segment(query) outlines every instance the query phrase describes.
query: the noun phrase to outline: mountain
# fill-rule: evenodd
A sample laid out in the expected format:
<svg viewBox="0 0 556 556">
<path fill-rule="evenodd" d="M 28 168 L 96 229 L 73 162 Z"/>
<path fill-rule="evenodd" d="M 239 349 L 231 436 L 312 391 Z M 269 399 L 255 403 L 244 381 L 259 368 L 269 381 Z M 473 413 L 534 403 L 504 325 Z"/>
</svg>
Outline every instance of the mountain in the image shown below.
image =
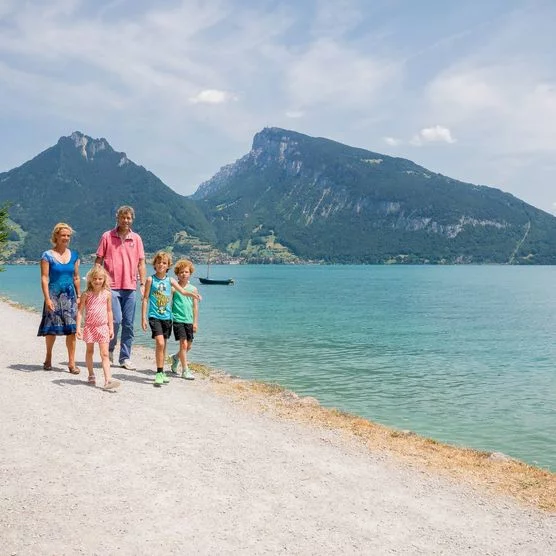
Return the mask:
<svg viewBox="0 0 556 556">
<path fill-rule="evenodd" d="M 489 263 L 556 264 L 556 218 L 498 189 L 461 182 L 428 170 L 408 160 L 396 158 L 279 128 L 266 128 L 255 135 L 251 151 L 238 161 L 222 168 L 214 177 L 201 185 L 193 196 L 214 228 L 219 247 L 237 256 L 245 255 L 253 245 L 266 246 L 277 243 L 300 258 L 341 263 Z"/>
<path fill-rule="evenodd" d="M 36 260 L 49 245 L 50 230 L 57 221 L 66 221 L 76 230 L 71 244 L 85 255 L 95 252 L 100 234 L 115 225 L 115 209 L 127 203 L 136 209 L 134 229 L 142 235 L 148 253 L 165 247 L 203 262 L 212 249 L 211 261 L 221 260 L 213 246 L 226 256 L 248 262 L 288 262 L 311 261 L 338 263 L 481 263 L 556 264 L 556 218 L 498 189 L 464 183 L 423 168 L 413 162 L 282 129 L 268 127 L 255 135 L 251 151 L 235 163 L 225 166 L 190 197 L 179 196 L 152 173 L 128 159 L 124 152 L 116 152 L 105 139 L 93 139 L 77 131 L 21 166 L 0 175 L 0 207 L 5 200 L 11 202 L 10 217 L 14 228 L 10 233 L 11 259 L 23 258 Z"/>
<path fill-rule="evenodd" d="M 24 240 L 19 242 L 16 256 L 37 259 L 42 251 L 48 248 L 51 229 L 59 221 L 66 221 L 76 230 L 71 244 L 82 253 L 95 253 L 101 233 L 115 225 L 115 213 L 118 207 L 125 204 L 133 206 L 137 214 L 133 228 L 141 234 L 147 251 L 151 252 L 191 237 L 212 243 L 215 239 L 212 228 L 195 202 L 174 192 L 152 173 L 128 159 L 125 153 L 115 151 L 105 139 L 94 139 L 75 131 L 71 136 L 60 138 L 57 144 L 19 167 L 0 175 L 0 203 L 10 201 L 10 219 L 15 222 Z"/>
</svg>

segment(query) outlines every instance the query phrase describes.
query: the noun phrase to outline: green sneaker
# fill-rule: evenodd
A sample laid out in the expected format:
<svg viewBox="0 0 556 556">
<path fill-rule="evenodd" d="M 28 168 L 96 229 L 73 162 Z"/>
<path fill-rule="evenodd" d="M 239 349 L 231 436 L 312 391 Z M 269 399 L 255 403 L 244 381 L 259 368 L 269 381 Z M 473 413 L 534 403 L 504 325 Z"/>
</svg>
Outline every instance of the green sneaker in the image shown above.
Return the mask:
<svg viewBox="0 0 556 556">
<path fill-rule="evenodd" d="M 185 371 L 183 371 L 181 376 L 183 379 L 190 380 L 194 380 L 195 378 L 193 374 L 189 369 L 190 368 L 186 367 Z"/>
<path fill-rule="evenodd" d="M 171 362 L 171 372 L 175 374 L 178 374 L 178 371 L 179 359 L 177 355 L 178 354 L 175 354 L 170 356 Z"/>
<path fill-rule="evenodd" d="M 168 384 L 170 382 L 169 378 L 164 371 L 163 373 L 162 371 L 163 384 Z"/>
<path fill-rule="evenodd" d="M 164 383 L 164 373 L 160 372 L 157 372 L 155 375 L 154 382 L 154 386 L 157 387 L 161 387 Z"/>
</svg>

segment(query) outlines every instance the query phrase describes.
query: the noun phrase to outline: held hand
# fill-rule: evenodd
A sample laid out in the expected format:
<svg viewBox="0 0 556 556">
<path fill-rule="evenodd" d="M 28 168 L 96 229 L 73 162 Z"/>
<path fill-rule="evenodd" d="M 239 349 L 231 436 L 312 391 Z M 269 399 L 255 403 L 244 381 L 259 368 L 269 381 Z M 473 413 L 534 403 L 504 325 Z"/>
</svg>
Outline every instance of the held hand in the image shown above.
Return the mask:
<svg viewBox="0 0 556 556">
<path fill-rule="evenodd" d="M 202 296 L 198 293 L 196 293 L 196 297 L 195 297 L 199 302 L 202 301 Z"/>
<path fill-rule="evenodd" d="M 78 339 L 82 339 L 83 335 L 83 330 L 80 328 L 79 327 L 76 331 L 76 336 Z"/>
</svg>

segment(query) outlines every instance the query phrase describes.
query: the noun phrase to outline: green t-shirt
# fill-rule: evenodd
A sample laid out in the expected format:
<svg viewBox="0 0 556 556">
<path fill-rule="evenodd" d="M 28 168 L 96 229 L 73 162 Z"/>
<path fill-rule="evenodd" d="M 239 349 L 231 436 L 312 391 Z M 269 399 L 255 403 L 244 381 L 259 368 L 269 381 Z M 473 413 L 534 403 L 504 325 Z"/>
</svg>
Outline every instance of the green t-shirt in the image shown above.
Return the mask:
<svg viewBox="0 0 556 556">
<path fill-rule="evenodd" d="M 194 323 L 194 318 L 193 310 L 194 302 L 194 298 L 185 296 L 177 291 L 174 291 L 172 305 L 172 317 L 174 322 L 183 323 Z M 195 292 L 196 288 L 189 282 L 184 289 L 189 292 Z"/>
</svg>

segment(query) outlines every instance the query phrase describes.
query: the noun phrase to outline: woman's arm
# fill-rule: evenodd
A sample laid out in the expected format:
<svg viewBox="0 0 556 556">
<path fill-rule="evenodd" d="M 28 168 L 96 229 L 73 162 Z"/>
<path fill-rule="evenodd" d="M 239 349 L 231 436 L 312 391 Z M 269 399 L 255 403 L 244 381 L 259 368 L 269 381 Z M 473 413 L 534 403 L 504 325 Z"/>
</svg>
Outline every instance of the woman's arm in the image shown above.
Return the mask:
<svg viewBox="0 0 556 556">
<path fill-rule="evenodd" d="M 81 296 L 80 285 L 80 278 L 79 273 L 80 259 L 77 259 L 74 266 L 73 281 L 78 303 Z"/>
<path fill-rule="evenodd" d="M 142 303 L 142 327 L 145 332 L 147 329 L 147 311 L 148 301 L 150 293 L 152 281 L 152 277 L 148 277 L 145 284 L 144 293 Z"/>
<path fill-rule="evenodd" d="M 50 312 L 54 310 L 54 304 L 50 298 L 49 289 L 49 261 L 42 259 L 40 264 L 41 272 L 41 287 L 45 303 L 46 309 Z"/>
</svg>

